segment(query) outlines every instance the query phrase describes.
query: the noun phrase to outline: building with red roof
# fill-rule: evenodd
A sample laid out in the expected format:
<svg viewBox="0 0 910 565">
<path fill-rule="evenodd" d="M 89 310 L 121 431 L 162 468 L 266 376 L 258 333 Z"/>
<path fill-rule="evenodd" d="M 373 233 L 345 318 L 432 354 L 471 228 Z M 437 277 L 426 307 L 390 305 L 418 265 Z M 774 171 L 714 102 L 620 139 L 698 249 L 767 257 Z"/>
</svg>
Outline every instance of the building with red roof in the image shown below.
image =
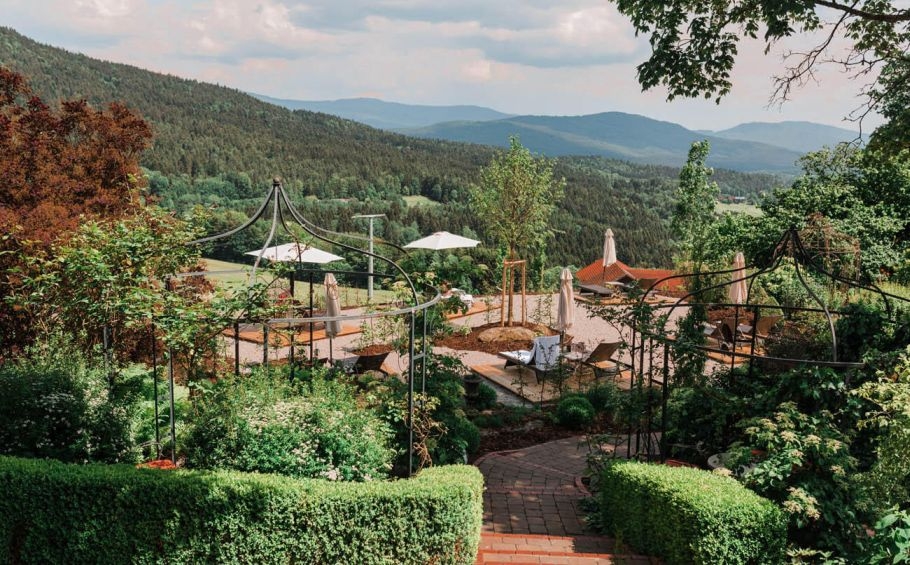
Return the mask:
<svg viewBox="0 0 910 565">
<path fill-rule="evenodd" d="M 604 256 L 577 271 L 575 277 L 579 284 L 590 284 L 603 286 L 612 283 L 631 284 L 635 283 L 646 289 L 659 280 L 674 275 L 673 270 L 663 269 L 651 269 L 631 267 L 616 259 L 615 247 L 612 230 L 608 230 L 605 234 Z M 664 292 L 679 292 L 684 290 L 684 279 L 676 278 L 661 282 L 655 289 Z"/>
</svg>

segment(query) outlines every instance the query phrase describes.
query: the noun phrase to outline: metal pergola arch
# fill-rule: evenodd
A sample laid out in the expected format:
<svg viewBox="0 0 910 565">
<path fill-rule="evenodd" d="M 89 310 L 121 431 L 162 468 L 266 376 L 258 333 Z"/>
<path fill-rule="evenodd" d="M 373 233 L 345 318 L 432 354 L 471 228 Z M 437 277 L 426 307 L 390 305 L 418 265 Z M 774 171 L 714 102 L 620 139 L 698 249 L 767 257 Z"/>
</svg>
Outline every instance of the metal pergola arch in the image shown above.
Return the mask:
<svg viewBox="0 0 910 565">
<path fill-rule="evenodd" d="M 800 266 L 849 287 L 873 292 L 882 298 L 888 320 L 894 321 L 892 301 L 910 303 L 908 299 L 886 292 L 876 285 L 844 278 L 819 266 L 807 251 L 796 228 L 792 227 L 785 231 L 771 251 L 768 263 L 765 267 L 746 266 L 746 272 L 752 268 L 751 273 L 739 278 L 730 278 L 721 283 L 710 285 L 688 293 L 671 303 L 652 305 L 653 309 L 666 311 L 668 319 L 677 308 L 695 306 L 733 308 L 737 316 L 740 309 L 753 314 L 753 324 L 757 322 L 762 308 L 791 312 L 811 312 L 824 314 L 832 339 L 831 358 L 827 360 L 774 357 L 756 354 L 756 336 L 754 331 L 747 341 L 748 352 L 736 351 L 736 331 L 731 350 L 700 344 L 685 345 L 706 354 L 713 352 L 731 356 L 731 368 L 737 358 L 749 360 L 749 376 L 753 374 L 755 360 L 822 366 L 846 369 L 864 367 L 864 363 L 839 360 L 834 316 L 850 314 L 839 310 L 832 310 L 810 287 Z M 670 349 L 678 347 L 680 343 L 666 334 L 650 332 L 638 327 L 632 327 L 630 348 L 632 383 L 631 391 L 636 391 L 645 398 L 645 425 L 634 430 L 630 427 L 627 434 L 630 456 L 634 434 L 636 454 L 644 452 L 649 459 L 656 453 L 661 461 L 666 458 L 667 451 L 663 434 L 666 422 L 666 404 L 669 393 L 670 367 L 669 359 Z M 801 307 L 751 303 L 753 284 L 761 276 L 779 268 L 787 256 L 792 257 L 798 280 L 818 307 Z M 690 301 L 705 293 L 726 287 L 741 281 L 748 281 L 745 301 L 740 304 Z M 705 272 L 674 274 L 654 281 L 643 293 L 636 305 L 639 309 L 645 304 L 647 296 L 667 281 L 731 275 L 741 269 L 732 268 Z M 650 395 L 644 396 L 645 385 L 650 390 L 657 384 L 661 387 L 660 424 L 654 429 L 654 407 Z M 662 350 L 663 358 L 659 378 L 655 376 L 654 352 L 656 343 Z M 649 357 L 646 365 L 646 350 Z"/>
<path fill-rule="evenodd" d="M 408 365 L 407 374 L 408 396 L 408 411 L 407 424 L 409 441 L 408 458 L 408 476 L 414 473 L 414 431 L 413 427 L 415 380 L 419 365 L 421 392 L 425 392 L 428 350 L 427 343 L 427 315 L 422 316 L 423 331 L 418 338 L 416 331 L 417 315 L 441 301 L 439 290 L 427 285 L 425 294 L 419 292 L 410 275 L 395 262 L 385 256 L 346 244 L 330 236 L 369 241 L 364 236 L 334 232 L 317 226 L 304 217 L 292 204 L 280 180 L 275 178 L 268 194 L 254 214 L 243 224 L 228 231 L 188 242 L 187 245 L 198 245 L 228 238 L 248 228 L 264 216 L 272 204 L 271 223 L 268 236 L 250 272 L 250 281 L 255 280 L 255 272 L 280 225 L 292 238 L 295 234 L 288 228 L 283 209 L 308 234 L 315 239 L 348 251 L 371 257 L 391 266 L 396 273 L 370 273 L 358 271 L 322 270 L 295 268 L 291 275 L 291 285 L 296 274 L 305 273 L 310 275 L 310 289 L 312 299 L 312 274 L 330 272 L 341 274 L 371 276 L 382 278 L 403 278 L 410 292 L 411 304 L 387 311 L 334 316 L 312 316 L 304 318 L 270 318 L 264 321 L 264 354 L 267 363 L 268 337 L 267 327 L 272 324 L 311 324 L 407 315 L 408 327 Z M 168 349 L 168 368 L 171 458 L 176 460 L 176 443 L 174 405 L 174 378 L 173 351 Z M 155 403 L 155 422 L 159 422 L 157 341 L 153 319 L 151 326 Z M 244 270 L 229 271 L 203 271 L 173 274 L 165 278 L 165 289 L 170 288 L 170 280 L 216 274 L 248 273 Z M 374 241 L 407 254 L 408 250 L 384 240 Z M 160 435 L 156 424 L 156 449 L 160 449 Z M 235 354 L 235 371 L 239 371 L 239 356 Z M 235 329 L 241 320 L 234 320 Z M 425 296 L 432 296 L 426 300 L 421 300 Z"/>
</svg>

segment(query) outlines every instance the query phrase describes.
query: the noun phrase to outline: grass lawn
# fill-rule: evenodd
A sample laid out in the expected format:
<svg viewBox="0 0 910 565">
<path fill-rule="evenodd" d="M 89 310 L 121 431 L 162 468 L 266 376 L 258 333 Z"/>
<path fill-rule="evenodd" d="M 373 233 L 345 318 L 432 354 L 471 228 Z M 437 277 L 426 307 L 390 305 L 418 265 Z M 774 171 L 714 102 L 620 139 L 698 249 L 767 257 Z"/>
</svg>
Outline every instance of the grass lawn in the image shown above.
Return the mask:
<svg viewBox="0 0 910 565">
<path fill-rule="evenodd" d="M 440 203 L 433 200 L 427 197 L 420 195 L 412 195 L 408 196 L 404 196 L 403 198 L 409 207 L 426 206 L 438 206 Z"/>
<path fill-rule="evenodd" d="M 250 266 L 206 258 L 204 262 L 210 271 L 216 272 L 208 277 L 218 285 L 228 289 L 243 288 L 248 284 Z M 367 289 L 340 285 L 339 290 L 342 308 L 364 305 L 367 301 Z M 305 302 L 309 300 L 309 284 L 305 281 L 295 281 L 295 297 Z M 374 302 L 383 303 L 395 299 L 392 291 L 374 288 Z M 313 284 L 314 303 L 318 308 L 324 304 L 325 290 L 322 284 Z M 271 282 L 275 278 L 263 269 L 257 269 L 257 280 L 264 282 Z M 216 271 L 232 271 L 230 272 L 220 272 Z M 286 280 L 283 284 L 287 284 Z"/>
<path fill-rule="evenodd" d="M 762 216 L 762 211 L 756 206 L 751 204 L 729 203 L 723 203 L 717 202 L 715 208 L 717 214 L 730 213 L 743 213 L 752 216 Z"/>
</svg>

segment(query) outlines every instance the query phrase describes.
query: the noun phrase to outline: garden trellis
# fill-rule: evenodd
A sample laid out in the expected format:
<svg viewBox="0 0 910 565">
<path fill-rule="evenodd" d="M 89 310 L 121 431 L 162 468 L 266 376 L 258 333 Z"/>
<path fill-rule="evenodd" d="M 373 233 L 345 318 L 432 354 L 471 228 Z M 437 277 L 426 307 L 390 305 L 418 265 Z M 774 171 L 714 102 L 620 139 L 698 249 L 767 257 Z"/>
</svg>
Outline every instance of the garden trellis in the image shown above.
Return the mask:
<svg viewBox="0 0 910 565">
<path fill-rule="evenodd" d="M 650 284 L 633 308 L 629 349 L 631 356 L 629 367 L 632 377 L 631 394 L 638 398 L 642 416 L 637 426 L 630 425 L 626 435 L 630 454 L 635 453 L 644 458 L 664 460 L 668 452 L 664 433 L 667 417 L 667 403 L 675 361 L 683 351 L 698 355 L 704 360 L 713 355 L 732 367 L 738 362 L 748 362 L 748 377 L 752 376 L 759 362 L 791 367 L 800 366 L 830 367 L 836 369 L 857 369 L 865 366 L 862 361 L 845 359 L 841 354 L 835 321 L 839 317 L 849 318 L 854 313 L 828 303 L 810 283 L 808 273 L 814 273 L 835 284 L 869 293 L 883 301 L 886 322 L 896 325 L 894 302 L 910 303 L 907 299 L 885 291 L 872 282 L 865 283 L 842 276 L 818 264 L 818 251 L 805 244 L 800 232 L 795 227 L 787 230 L 772 249 L 765 264 L 746 267 L 745 274 L 736 277 L 739 267 L 708 272 L 677 274 L 662 278 Z M 816 358 L 799 358 L 792 356 L 769 356 L 757 348 L 759 336 L 756 327 L 764 311 L 780 311 L 786 319 L 800 313 L 822 316 L 830 334 L 829 354 Z M 689 328 L 691 339 L 685 337 L 685 327 L 673 334 L 666 325 L 676 312 L 694 307 L 708 309 L 718 308 L 733 309 L 732 344 L 718 339 L 718 346 L 707 343 L 702 328 Z M 815 306 L 800 306 L 762 303 L 753 300 L 755 283 L 761 277 L 773 273 L 786 264 L 793 265 L 797 282 Z M 646 298 L 664 283 L 675 279 L 687 282 L 714 281 L 693 290 L 671 302 L 649 304 Z M 727 296 L 729 286 L 746 282 L 745 297 L 741 303 L 712 302 L 703 300 L 712 293 Z M 752 321 L 751 332 L 737 340 L 740 322 L 748 318 Z"/>
<path fill-rule="evenodd" d="M 294 327 L 325 323 L 385 317 L 400 316 L 406 318 L 407 344 L 407 358 L 408 412 L 407 423 L 409 442 L 408 474 L 414 474 L 414 435 L 413 422 L 415 406 L 415 380 L 419 375 L 421 391 L 425 393 L 428 348 L 427 343 L 428 332 L 426 311 L 442 298 L 436 289 L 429 286 L 419 291 L 411 276 L 394 261 L 382 255 L 341 242 L 341 238 L 368 241 L 364 236 L 339 233 L 319 227 L 310 221 L 294 207 L 280 180 L 275 178 L 267 196 L 254 214 L 242 225 L 222 233 L 191 241 L 187 245 L 204 245 L 228 238 L 245 230 L 264 217 L 271 207 L 271 222 L 267 238 L 251 270 L 205 271 L 173 274 L 165 282 L 165 287 L 170 290 L 175 280 L 209 275 L 249 273 L 248 289 L 252 286 L 261 260 L 274 240 L 279 227 L 284 229 L 292 238 L 295 234 L 288 226 L 289 221 L 299 227 L 311 238 L 328 244 L 345 251 L 370 257 L 391 268 L 389 273 L 372 273 L 345 270 L 301 268 L 297 263 L 289 275 L 292 290 L 295 278 L 306 276 L 310 283 L 310 300 L 309 317 L 272 317 L 257 321 L 262 327 L 264 364 L 268 364 L 269 326 Z M 390 310 L 378 312 L 362 312 L 332 316 L 314 316 L 312 308 L 314 274 L 323 277 L 327 273 L 361 277 L 371 276 L 383 279 L 404 280 L 409 297 L 407 303 Z M 174 406 L 174 348 L 169 346 L 167 364 L 170 404 L 170 438 L 172 460 L 176 455 L 176 440 Z M 158 392 L 157 376 L 158 372 L 157 338 L 153 322 L 152 327 L 153 359 L 153 373 L 155 377 L 155 420 L 159 421 L 157 396 Z M 241 316 L 232 321 L 234 332 L 235 373 L 240 373 L 239 325 L 247 321 Z M 380 242 L 406 254 L 404 249 L 387 242 Z M 311 336 L 310 343 L 310 361 L 313 361 L 313 340 Z M 422 323 L 422 332 L 417 332 L 417 325 Z M 294 363 L 292 346 L 290 362 Z"/>
</svg>

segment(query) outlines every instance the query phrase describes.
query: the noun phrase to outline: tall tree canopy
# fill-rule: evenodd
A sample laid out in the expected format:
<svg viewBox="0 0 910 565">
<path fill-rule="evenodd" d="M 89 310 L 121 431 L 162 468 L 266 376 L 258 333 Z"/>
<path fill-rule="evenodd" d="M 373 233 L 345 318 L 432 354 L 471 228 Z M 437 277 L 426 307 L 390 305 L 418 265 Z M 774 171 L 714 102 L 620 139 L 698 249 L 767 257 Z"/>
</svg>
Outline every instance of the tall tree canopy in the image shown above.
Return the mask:
<svg viewBox="0 0 910 565">
<path fill-rule="evenodd" d="M 139 153 L 149 145 L 151 130 L 144 121 L 121 104 L 112 103 L 106 111 L 92 109 L 85 101 L 64 101 L 58 110 L 52 108 L 31 92 L 23 77 L 0 66 L 0 231 L 11 233 L 19 240 L 35 240 L 47 244 L 61 235 L 73 231 L 82 217 L 118 217 L 139 204 L 138 182 L 140 178 Z"/>
<path fill-rule="evenodd" d="M 638 67 L 639 81 L 645 89 L 660 85 L 668 87 L 669 98 L 703 96 L 720 98 L 729 93 L 732 85 L 730 76 L 741 39 L 763 36 L 768 48 L 781 39 L 803 33 L 821 31 L 823 36 L 818 45 L 808 51 L 790 54 L 785 72 L 777 77 L 773 98 L 785 101 L 793 88 L 812 78 L 819 64 L 834 63 L 857 77 L 875 77 L 878 71 L 892 63 L 904 61 L 903 70 L 886 82 L 868 84 L 865 92 L 868 96 L 866 110 L 877 109 L 884 94 L 907 90 L 908 78 L 907 54 L 910 43 L 910 6 L 903 1 L 872 0 L 614 0 L 620 12 L 630 17 L 637 32 L 650 35 L 652 56 Z M 846 53 L 835 47 L 840 39 L 845 39 L 853 45 Z"/>
<path fill-rule="evenodd" d="M 545 241 L 552 233 L 551 218 L 564 193 L 565 181 L 554 179 L 552 163 L 533 157 L 528 149 L 522 146 L 517 137 L 511 137 L 509 151 L 495 158 L 482 172 L 480 185 L 471 189 L 471 207 L 485 224 L 486 232 L 505 248 L 509 258 L 517 258 L 520 253 L 534 253 L 539 251 Z"/>
</svg>

